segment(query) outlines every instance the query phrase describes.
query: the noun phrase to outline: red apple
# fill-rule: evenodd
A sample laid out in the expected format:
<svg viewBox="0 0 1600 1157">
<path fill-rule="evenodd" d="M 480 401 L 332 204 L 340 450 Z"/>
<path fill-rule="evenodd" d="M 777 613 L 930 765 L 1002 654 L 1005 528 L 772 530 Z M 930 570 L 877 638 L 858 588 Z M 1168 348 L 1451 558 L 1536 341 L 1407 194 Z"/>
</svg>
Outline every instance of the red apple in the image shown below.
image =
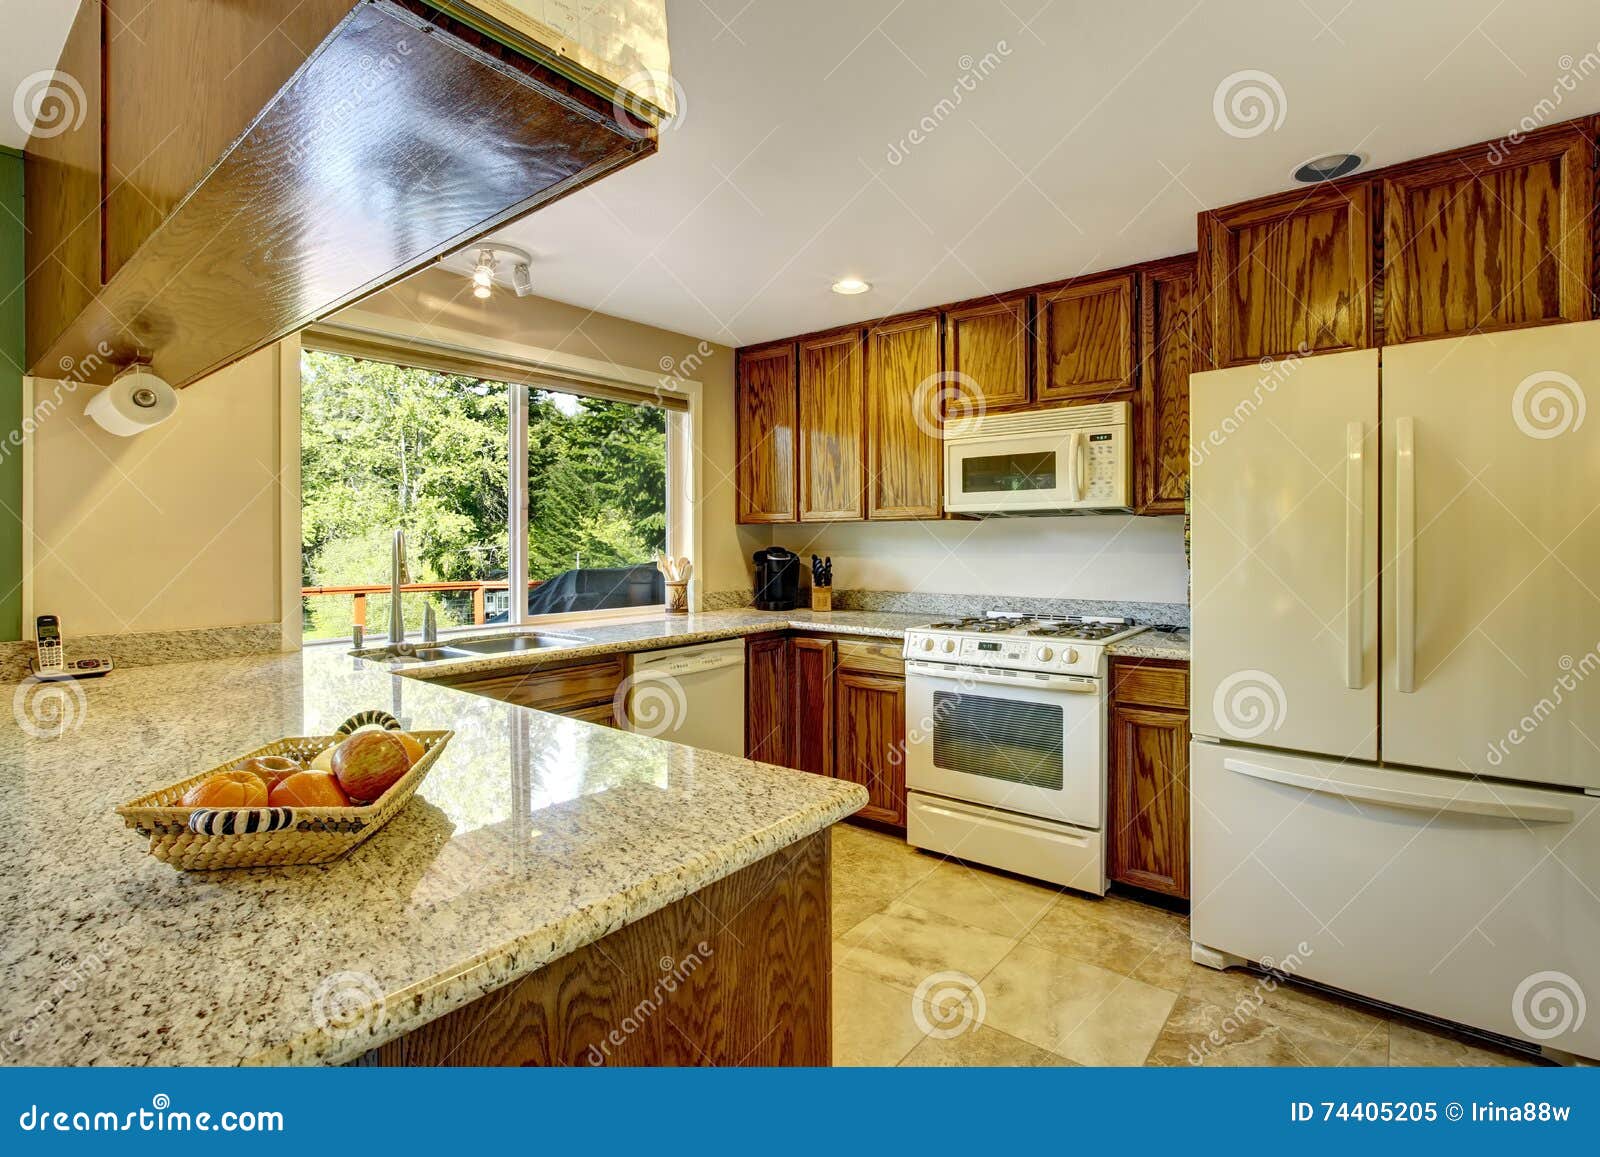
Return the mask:
<svg viewBox="0 0 1600 1157">
<path fill-rule="evenodd" d="M 378 799 L 409 770 L 411 762 L 405 745 L 389 731 L 360 731 L 345 739 L 334 751 L 331 763 L 333 772 L 347 795 L 354 801 L 370 802 Z"/>
</svg>

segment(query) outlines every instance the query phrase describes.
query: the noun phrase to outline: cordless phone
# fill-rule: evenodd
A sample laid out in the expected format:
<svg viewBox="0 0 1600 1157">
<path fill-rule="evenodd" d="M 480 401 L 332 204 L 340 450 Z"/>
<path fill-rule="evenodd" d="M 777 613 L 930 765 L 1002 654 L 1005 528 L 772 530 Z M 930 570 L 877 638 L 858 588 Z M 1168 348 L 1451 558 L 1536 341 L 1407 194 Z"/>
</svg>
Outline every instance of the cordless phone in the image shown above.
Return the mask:
<svg viewBox="0 0 1600 1157">
<path fill-rule="evenodd" d="M 68 663 L 65 658 L 63 641 L 58 616 L 46 614 L 37 616 L 35 633 L 36 653 L 30 663 L 34 677 L 43 680 L 61 680 L 102 676 L 114 669 L 111 658 L 81 658 Z"/>
</svg>

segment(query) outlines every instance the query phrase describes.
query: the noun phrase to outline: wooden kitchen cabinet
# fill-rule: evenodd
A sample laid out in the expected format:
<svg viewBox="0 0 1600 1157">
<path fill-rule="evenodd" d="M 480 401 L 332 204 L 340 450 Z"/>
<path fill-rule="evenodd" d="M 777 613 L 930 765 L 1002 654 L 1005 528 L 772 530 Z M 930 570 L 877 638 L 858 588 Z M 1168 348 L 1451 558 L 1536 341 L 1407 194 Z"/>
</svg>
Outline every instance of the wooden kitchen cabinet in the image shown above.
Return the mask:
<svg viewBox="0 0 1600 1157">
<path fill-rule="evenodd" d="M 1108 875 L 1114 881 L 1180 898 L 1189 897 L 1189 755 L 1188 664 L 1181 661 L 1113 658 L 1111 664 L 1112 697 L 1109 710 L 1108 827 Z"/>
<path fill-rule="evenodd" d="M 1197 297 L 1201 304 L 1202 364 L 1195 368 L 1220 368 L 1291 356 L 1367 348 L 1372 344 L 1371 291 L 1373 264 L 1370 180 L 1359 180 L 1306 188 L 1200 214 Z"/>
<path fill-rule="evenodd" d="M 1471 147 L 1388 170 L 1383 178 L 1385 286 L 1383 340 L 1388 344 L 1545 323 L 1590 319 L 1591 220 L 1595 198 L 1595 149 L 1592 134 L 1577 126 L 1559 126 L 1511 143 Z"/>
<path fill-rule="evenodd" d="M 736 483 L 739 523 L 763 524 L 795 522 L 797 518 L 797 397 L 795 345 L 787 342 L 740 351 L 737 360 L 737 452 Z"/>
<path fill-rule="evenodd" d="M 1040 404 L 1098 401 L 1134 389 L 1136 380 L 1134 303 L 1136 290 L 1134 273 L 1126 271 L 1075 278 L 1055 288 L 1039 292 L 1034 298 L 1034 400 Z"/>
<path fill-rule="evenodd" d="M 498 700 L 613 726 L 621 726 L 615 715 L 615 695 L 624 675 L 622 658 L 617 655 L 556 666 L 547 666 L 529 671 L 473 676 L 444 680 L 446 685 Z"/>
<path fill-rule="evenodd" d="M 798 346 L 799 521 L 805 522 L 856 521 L 864 519 L 864 436 L 865 408 L 862 339 L 860 329 L 853 329 L 802 339 Z"/>
<path fill-rule="evenodd" d="M 944 367 L 949 379 L 943 412 L 947 418 L 956 419 L 1027 407 L 1032 398 L 1031 375 L 1032 342 L 1030 298 L 1024 294 L 948 309 L 944 314 Z"/>
<path fill-rule="evenodd" d="M 832 639 L 803 637 L 791 639 L 791 690 L 792 766 L 797 769 L 827 776 L 833 775 L 835 722 L 834 705 L 834 677 L 837 646 Z"/>
<path fill-rule="evenodd" d="M 746 672 L 745 753 L 747 758 L 782 766 L 791 766 L 791 741 L 790 654 L 789 641 L 784 635 L 750 638 L 746 644 Z"/>
<path fill-rule="evenodd" d="M 1134 417 L 1136 511 L 1142 514 L 1183 514 L 1190 462 L 1189 437 L 1189 375 L 1195 367 L 1192 316 L 1194 305 L 1195 258 L 1193 254 L 1146 266 L 1140 271 L 1140 385 Z"/>
<path fill-rule="evenodd" d="M 835 677 L 836 715 L 835 777 L 861 784 L 869 791 L 869 802 L 856 815 L 903 828 L 906 821 L 905 790 L 905 678 L 840 668 Z"/>
<path fill-rule="evenodd" d="M 940 378 L 939 315 L 929 313 L 877 323 L 866 336 L 867 518 L 873 520 L 934 519 L 942 516 L 942 450 L 940 414 L 944 385 Z"/>
</svg>

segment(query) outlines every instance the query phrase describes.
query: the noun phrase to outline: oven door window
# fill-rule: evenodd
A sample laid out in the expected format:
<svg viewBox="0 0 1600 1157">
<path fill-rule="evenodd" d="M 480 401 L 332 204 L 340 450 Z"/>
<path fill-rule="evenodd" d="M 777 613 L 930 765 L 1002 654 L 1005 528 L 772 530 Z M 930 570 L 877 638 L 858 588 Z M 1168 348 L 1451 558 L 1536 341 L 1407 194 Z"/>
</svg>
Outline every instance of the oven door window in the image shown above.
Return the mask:
<svg viewBox="0 0 1600 1157">
<path fill-rule="evenodd" d="M 961 491 L 970 495 L 1055 490 L 1057 453 L 1051 450 L 1032 452 L 1017 451 L 965 457 L 961 459 Z"/>
<path fill-rule="evenodd" d="M 933 697 L 933 759 L 935 766 L 948 771 L 981 776 L 1045 790 L 1060 791 L 1064 783 L 1064 709 L 1057 704 L 998 698 L 975 694 L 935 691 Z"/>
</svg>

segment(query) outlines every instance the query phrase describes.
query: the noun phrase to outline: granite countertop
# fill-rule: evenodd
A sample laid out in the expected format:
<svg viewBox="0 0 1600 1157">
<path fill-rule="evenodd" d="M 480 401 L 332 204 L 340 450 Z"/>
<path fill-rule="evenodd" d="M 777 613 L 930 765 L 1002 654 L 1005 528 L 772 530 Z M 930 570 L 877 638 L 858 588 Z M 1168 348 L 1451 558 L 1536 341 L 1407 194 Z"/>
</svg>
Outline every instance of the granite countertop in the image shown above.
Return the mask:
<svg viewBox="0 0 1600 1157">
<path fill-rule="evenodd" d="M 866 802 L 862 787 L 525 709 L 418 679 L 329 647 L 306 651 L 128 669 L 65 691 L 67 715 L 53 714 L 38 685 L 20 684 L 15 703 L 19 724 L 0 736 L 6 790 L 0 798 L 0 960 L 7 982 L 0 1004 L 0 1063 L 160 1065 L 345 1062 L 832 824 Z M 284 735 L 328 733 L 358 709 L 384 707 L 413 728 L 451 727 L 457 733 L 408 808 L 353 853 L 328 865 L 182 874 L 150 857 L 112 810 L 121 802 Z M 673 621 L 671 642 L 812 623 L 808 615 L 735 613 Z M 830 630 L 892 634 L 880 615 L 827 615 Z M 614 650 L 663 626 L 584 627 Z"/>
<path fill-rule="evenodd" d="M 1110 654 L 1127 657 L 1154 658 L 1189 661 L 1191 657 L 1191 644 L 1189 630 L 1170 632 L 1146 630 L 1121 642 L 1111 644 L 1108 650 Z"/>
</svg>

